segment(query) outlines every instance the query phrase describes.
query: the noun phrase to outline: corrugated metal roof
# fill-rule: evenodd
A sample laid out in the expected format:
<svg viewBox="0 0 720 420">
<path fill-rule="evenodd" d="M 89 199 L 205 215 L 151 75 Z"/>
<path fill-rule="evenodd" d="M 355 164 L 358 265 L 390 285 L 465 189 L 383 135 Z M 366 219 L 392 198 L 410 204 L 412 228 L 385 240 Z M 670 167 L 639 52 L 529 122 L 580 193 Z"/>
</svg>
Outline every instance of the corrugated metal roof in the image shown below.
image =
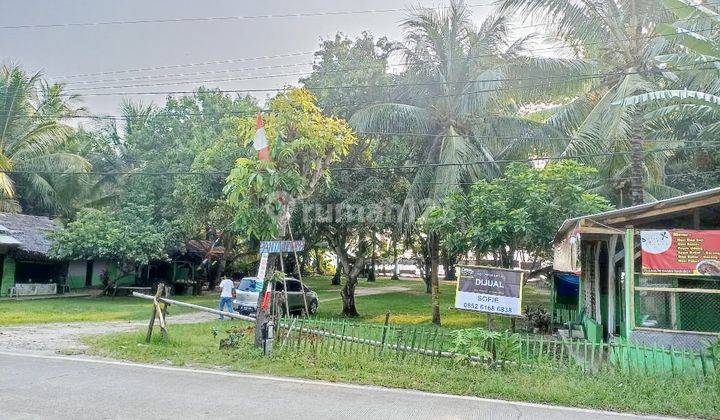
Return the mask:
<svg viewBox="0 0 720 420">
<path fill-rule="evenodd" d="M 21 244 L 21 242 L 15 238 L 9 235 L 6 235 L 0 234 L 0 245 L 16 246 Z"/>
<path fill-rule="evenodd" d="M 602 222 L 605 219 L 621 216 L 629 216 L 642 213 L 649 210 L 660 209 L 664 207 L 690 203 L 694 201 L 711 197 L 716 196 L 720 197 L 720 187 L 683 195 L 671 198 L 629 207 L 579 217 L 565 220 L 555 236 L 556 241 L 565 237 L 566 233 L 582 220 L 590 220 Z"/>
</svg>

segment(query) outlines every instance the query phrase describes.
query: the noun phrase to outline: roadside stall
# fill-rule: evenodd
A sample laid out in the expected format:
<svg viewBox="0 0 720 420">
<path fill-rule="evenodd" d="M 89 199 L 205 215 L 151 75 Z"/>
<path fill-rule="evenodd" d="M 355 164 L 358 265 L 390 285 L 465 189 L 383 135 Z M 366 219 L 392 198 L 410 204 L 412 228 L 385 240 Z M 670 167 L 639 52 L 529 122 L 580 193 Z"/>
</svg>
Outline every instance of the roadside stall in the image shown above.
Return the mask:
<svg viewBox="0 0 720 420">
<path fill-rule="evenodd" d="M 720 330 L 720 187 L 660 201 L 567 220 L 556 234 L 552 287 L 553 321 L 566 333 L 577 326 L 587 340 L 594 342 L 621 342 L 652 348 L 698 351 L 717 341 Z M 576 278 L 577 286 L 572 288 Z"/>
</svg>

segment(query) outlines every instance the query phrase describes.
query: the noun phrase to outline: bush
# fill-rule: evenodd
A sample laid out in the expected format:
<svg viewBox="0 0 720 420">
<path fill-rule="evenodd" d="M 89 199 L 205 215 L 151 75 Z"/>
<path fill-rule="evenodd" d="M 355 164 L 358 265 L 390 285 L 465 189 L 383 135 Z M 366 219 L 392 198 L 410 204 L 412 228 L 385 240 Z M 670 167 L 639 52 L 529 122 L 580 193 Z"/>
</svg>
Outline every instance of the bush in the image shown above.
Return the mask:
<svg viewBox="0 0 720 420">
<path fill-rule="evenodd" d="M 459 354 L 459 358 L 463 358 L 467 356 L 483 360 L 491 365 L 509 360 L 515 360 L 519 355 L 521 348 L 520 338 L 518 334 L 512 333 L 508 331 L 501 332 L 491 331 L 481 328 L 455 330 L 450 333 L 453 339 L 450 351 Z"/>
</svg>

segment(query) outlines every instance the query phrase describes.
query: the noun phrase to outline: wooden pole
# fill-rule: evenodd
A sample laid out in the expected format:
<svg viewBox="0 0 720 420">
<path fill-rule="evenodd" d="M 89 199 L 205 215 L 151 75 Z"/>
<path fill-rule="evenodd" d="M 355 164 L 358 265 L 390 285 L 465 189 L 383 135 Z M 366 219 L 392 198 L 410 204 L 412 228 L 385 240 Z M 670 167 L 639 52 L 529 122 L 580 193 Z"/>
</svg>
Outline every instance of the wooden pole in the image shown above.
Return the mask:
<svg viewBox="0 0 720 420">
<path fill-rule="evenodd" d="M 204 307 L 202 306 L 179 301 L 160 297 L 157 301 L 165 303 L 169 305 L 174 305 L 198 310 L 218 315 L 222 315 L 230 318 L 244 320 L 244 321 L 255 322 L 255 318 L 247 316 L 241 315 L 235 312 L 231 313 L 211 308 Z M 140 293 L 136 292 L 133 292 L 133 296 L 149 300 L 153 300 L 155 298 L 153 296 Z"/>
<path fill-rule="evenodd" d="M 612 235 L 608 243 L 608 275 L 607 279 L 608 293 L 608 314 L 607 318 L 608 332 L 608 339 L 615 333 L 615 306 L 616 308 L 615 299 L 616 301 L 615 293 L 616 289 L 614 257 L 618 239 L 618 235 Z"/>
<path fill-rule="evenodd" d="M 625 258 L 624 262 L 625 268 L 625 282 L 624 286 L 625 312 L 625 324 L 624 333 L 626 339 L 630 338 L 631 332 L 634 327 L 634 242 L 634 230 L 630 228 L 626 230 L 624 247 L 625 251 Z"/>
<path fill-rule="evenodd" d="M 599 259 L 600 261 L 601 241 L 596 241 L 594 249 L 594 263 L 593 261 L 594 266 L 593 293 L 595 298 L 594 301 L 595 302 L 594 309 L 594 319 L 602 326 L 602 321 L 600 303 L 600 266 Z"/>
<path fill-rule="evenodd" d="M 305 313 L 306 318 L 310 315 L 307 300 L 304 283 L 303 283 L 299 260 L 295 246 L 294 239 L 290 223 L 288 223 L 288 232 L 290 237 L 291 243 L 292 251 L 294 255 L 296 268 L 298 276 L 298 280 L 300 281 L 302 292 Z"/>
<path fill-rule="evenodd" d="M 150 343 L 152 336 L 155 320 L 158 315 L 159 311 L 159 307 L 157 303 L 157 299 L 161 296 L 164 288 L 164 283 L 159 283 L 157 287 L 156 292 L 154 296 L 144 295 L 153 300 L 153 306 L 151 318 L 148 325 L 148 331 L 146 337 L 146 342 Z M 133 292 L 134 295 L 137 292 Z"/>
<path fill-rule="evenodd" d="M 287 290 L 287 283 L 285 277 L 285 270 L 284 266 L 283 253 L 281 252 L 280 251 L 279 256 L 282 275 L 283 292 L 285 307 L 285 315 L 289 317 L 290 316 L 289 311 L 289 304 Z"/>
</svg>

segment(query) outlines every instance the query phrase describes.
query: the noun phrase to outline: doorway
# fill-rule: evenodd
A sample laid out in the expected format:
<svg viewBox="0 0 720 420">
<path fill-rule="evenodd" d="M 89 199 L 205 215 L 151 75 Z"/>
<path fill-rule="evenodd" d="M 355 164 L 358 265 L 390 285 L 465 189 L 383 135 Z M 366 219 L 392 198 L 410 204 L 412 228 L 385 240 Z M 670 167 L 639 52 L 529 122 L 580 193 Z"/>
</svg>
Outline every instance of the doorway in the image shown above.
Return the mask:
<svg viewBox="0 0 720 420">
<path fill-rule="evenodd" d="M 88 260 L 86 264 L 85 286 L 85 287 L 89 287 L 92 286 L 92 281 L 94 262 L 93 260 Z"/>
</svg>

